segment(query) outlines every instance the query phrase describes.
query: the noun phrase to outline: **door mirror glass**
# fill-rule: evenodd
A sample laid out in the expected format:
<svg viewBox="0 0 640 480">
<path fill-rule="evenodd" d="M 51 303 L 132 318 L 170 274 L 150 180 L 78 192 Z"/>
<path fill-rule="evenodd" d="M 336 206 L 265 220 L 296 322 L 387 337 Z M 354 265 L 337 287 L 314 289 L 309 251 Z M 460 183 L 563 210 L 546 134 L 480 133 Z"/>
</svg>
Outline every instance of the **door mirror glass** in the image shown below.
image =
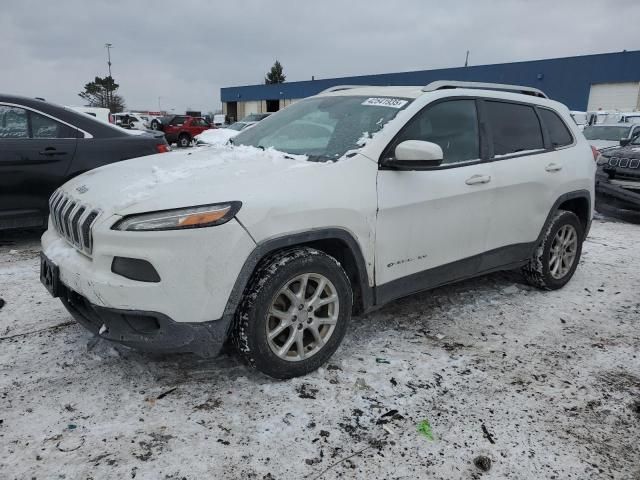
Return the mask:
<svg viewBox="0 0 640 480">
<path fill-rule="evenodd" d="M 435 143 L 426 141 L 416 140 L 406 140 L 397 145 L 395 149 L 395 158 L 397 162 L 419 163 L 425 166 L 437 166 L 441 164 L 443 160 L 443 152 L 441 147 Z"/>
</svg>

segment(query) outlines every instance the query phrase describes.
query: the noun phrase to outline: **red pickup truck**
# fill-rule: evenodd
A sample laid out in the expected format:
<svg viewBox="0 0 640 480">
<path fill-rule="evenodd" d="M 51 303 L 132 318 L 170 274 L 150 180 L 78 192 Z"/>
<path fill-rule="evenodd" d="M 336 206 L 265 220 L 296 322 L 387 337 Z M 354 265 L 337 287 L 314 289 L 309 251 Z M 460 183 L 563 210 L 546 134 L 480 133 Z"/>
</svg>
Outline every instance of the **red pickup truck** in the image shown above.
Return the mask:
<svg viewBox="0 0 640 480">
<path fill-rule="evenodd" d="M 161 119 L 161 128 L 165 135 L 168 144 L 177 143 L 178 147 L 188 147 L 194 137 L 204 131 L 215 127 L 210 124 L 202 117 L 194 117 L 182 115 L 173 115 Z"/>
</svg>

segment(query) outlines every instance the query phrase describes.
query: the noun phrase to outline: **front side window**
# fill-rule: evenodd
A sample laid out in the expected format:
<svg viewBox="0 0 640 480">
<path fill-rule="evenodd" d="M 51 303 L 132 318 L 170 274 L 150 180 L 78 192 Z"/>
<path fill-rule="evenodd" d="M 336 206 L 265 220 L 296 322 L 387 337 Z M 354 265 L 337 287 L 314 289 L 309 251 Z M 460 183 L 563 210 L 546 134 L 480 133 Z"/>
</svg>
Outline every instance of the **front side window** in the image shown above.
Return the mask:
<svg viewBox="0 0 640 480">
<path fill-rule="evenodd" d="M 540 123 L 533 107 L 526 105 L 492 101 L 487 101 L 485 105 L 488 119 L 491 127 L 494 152 L 494 156 L 500 156 L 543 149 L 544 145 Z"/>
<path fill-rule="evenodd" d="M 0 105 L 0 139 L 21 139 L 29 137 L 28 120 L 27 111 L 21 108 L 8 106 Z"/>
<path fill-rule="evenodd" d="M 48 117 L 32 112 L 30 112 L 32 133 L 32 138 L 42 139 L 65 138 L 74 138 L 77 136 L 75 130 L 70 127 Z"/>
<path fill-rule="evenodd" d="M 393 160 L 395 148 L 399 143 L 408 140 L 417 140 L 426 141 L 438 144 L 443 149 L 443 164 L 452 164 L 480 159 L 480 154 L 477 113 L 475 100 L 471 99 L 445 101 L 427 107 L 411 119 L 388 148 L 384 155 L 385 159 Z"/>
<path fill-rule="evenodd" d="M 178 126 L 183 125 L 186 120 L 187 117 L 181 116 L 175 116 L 172 121 L 171 119 L 170 125 L 174 126 Z"/>
<path fill-rule="evenodd" d="M 305 155 L 312 161 L 320 161 L 337 160 L 348 151 L 361 147 L 372 135 L 380 130 L 403 109 L 410 103 L 410 99 L 386 97 L 346 96 L 336 96 L 318 97 L 302 100 L 262 120 L 250 128 L 244 130 L 233 139 L 233 144 L 275 149 L 286 153 Z"/>
<path fill-rule="evenodd" d="M 550 140 L 554 148 L 566 146 L 573 143 L 573 138 L 567 127 L 560 117 L 554 112 L 548 109 L 542 108 L 539 110 L 541 118 L 545 125 L 550 136 Z"/>
</svg>

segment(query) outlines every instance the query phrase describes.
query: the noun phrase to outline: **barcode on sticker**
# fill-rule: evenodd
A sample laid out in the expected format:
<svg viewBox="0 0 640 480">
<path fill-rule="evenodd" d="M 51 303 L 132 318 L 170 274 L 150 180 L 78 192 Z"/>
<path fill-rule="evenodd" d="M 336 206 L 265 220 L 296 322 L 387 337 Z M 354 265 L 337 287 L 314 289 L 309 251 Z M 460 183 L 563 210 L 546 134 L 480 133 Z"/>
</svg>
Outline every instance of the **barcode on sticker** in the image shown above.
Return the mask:
<svg viewBox="0 0 640 480">
<path fill-rule="evenodd" d="M 374 106 L 381 106 L 394 108 L 399 109 L 406 105 L 409 101 L 402 99 L 398 98 L 380 97 L 372 97 L 365 100 L 361 105 Z"/>
</svg>

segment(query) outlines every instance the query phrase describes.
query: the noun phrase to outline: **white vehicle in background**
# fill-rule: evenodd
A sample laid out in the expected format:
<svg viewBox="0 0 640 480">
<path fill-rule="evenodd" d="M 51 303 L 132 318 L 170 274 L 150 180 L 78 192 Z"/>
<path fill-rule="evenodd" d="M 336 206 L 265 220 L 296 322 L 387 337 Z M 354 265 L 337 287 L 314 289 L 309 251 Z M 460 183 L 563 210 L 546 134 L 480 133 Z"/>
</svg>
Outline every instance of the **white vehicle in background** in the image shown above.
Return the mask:
<svg viewBox="0 0 640 480">
<path fill-rule="evenodd" d="M 598 124 L 585 127 L 583 131 L 584 136 L 592 146 L 601 151 L 613 147 L 619 147 L 621 140 L 631 139 L 640 134 L 640 124 L 628 123 L 614 123 L 610 124 Z"/>
<path fill-rule="evenodd" d="M 82 113 L 89 115 L 93 117 L 102 122 L 107 123 L 113 124 L 115 122 L 108 108 L 95 107 L 75 106 L 68 106 L 64 108 L 66 108 Z"/>
<path fill-rule="evenodd" d="M 620 115 L 620 120 L 618 121 L 625 123 L 640 123 L 640 111 L 637 111 L 633 112 L 622 112 Z"/>
<path fill-rule="evenodd" d="M 579 111 L 571 111 L 570 114 L 576 124 L 582 131 L 587 124 L 587 112 Z"/>
<path fill-rule="evenodd" d="M 121 112 L 119 113 L 113 114 L 115 124 L 124 128 L 129 129 L 142 130 L 146 130 L 146 128 L 143 120 L 136 114 L 128 112 Z"/>
<path fill-rule="evenodd" d="M 73 178 L 53 194 L 48 229 L 42 238 L 41 279 L 53 296 L 59 297 L 76 320 L 100 338 L 146 350 L 195 352 L 201 355 L 216 355 L 229 337 L 247 362 L 268 375 L 282 379 L 307 374 L 324 364 L 341 344 L 351 317 L 407 295 L 495 271 L 520 268 L 528 282 L 546 291 L 561 288 L 573 277 L 594 212 L 595 156 L 564 105 L 546 98 L 541 91 L 528 87 L 458 82 L 434 82 L 424 87 L 334 87 L 291 105 L 235 136 L 232 146 L 212 147 L 118 162 Z M 78 210 L 96 212 L 90 223 L 78 222 Z"/>
<path fill-rule="evenodd" d="M 219 127 L 225 126 L 227 122 L 226 118 L 226 115 L 222 114 L 214 114 L 213 118 L 213 122 L 214 126 Z"/>
<path fill-rule="evenodd" d="M 250 121 L 246 121 L 242 121 L 236 122 L 224 128 L 217 128 L 208 130 L 196 136 L 195 139 L 197 144 L 219 145 L 223 145 L 230 139 L 234 137 L 244 130 L 257 124 L 261 120 Z"/>
</svg>

